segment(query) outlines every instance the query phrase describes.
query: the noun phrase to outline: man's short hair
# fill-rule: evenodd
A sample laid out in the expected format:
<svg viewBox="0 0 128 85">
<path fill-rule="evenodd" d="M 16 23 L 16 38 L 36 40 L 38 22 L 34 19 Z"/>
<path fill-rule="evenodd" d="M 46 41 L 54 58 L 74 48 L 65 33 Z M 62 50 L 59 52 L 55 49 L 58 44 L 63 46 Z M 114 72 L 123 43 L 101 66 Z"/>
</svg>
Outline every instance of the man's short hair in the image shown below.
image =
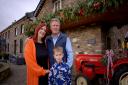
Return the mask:
<svg viewBox="0 0 128 85">
<path fill-rule="evenodd" d="M 59 46 L 56 46 L 55 48 L 54 46 L 53 53 L 58 52 L 64 53 L 63 52 L 63 48 Z"/>
<path fill-rule="evenodd" d="M 60 20 L 57 18 L 52 18 L 50 21 L 51 24 L 54 20 L 55 21 L 59 23 L 60 23 Z"/>
</svg>

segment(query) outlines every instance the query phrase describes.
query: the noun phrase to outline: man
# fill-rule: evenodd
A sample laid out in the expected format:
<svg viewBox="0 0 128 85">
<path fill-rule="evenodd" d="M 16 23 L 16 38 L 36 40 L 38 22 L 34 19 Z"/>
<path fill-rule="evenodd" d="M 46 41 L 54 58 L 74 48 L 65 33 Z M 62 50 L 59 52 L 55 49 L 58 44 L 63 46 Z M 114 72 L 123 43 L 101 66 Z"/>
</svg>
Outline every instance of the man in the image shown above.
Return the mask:
<svg viewBox="0 0 128 85">
<path fill-rule="evenodd" d="M 73 63 L 73 52 L 71 42 L 69 38 L 68 36 L 67 38 L 67 35 L 61 32 L 60 31 L 60 24 L 61 26 L 60 21 L 58 18 L 54 18 L 52 19 L 51 19 L 50 23 L 50 27 L 52 34 L 46 38 L 46 42 L 49 54 L 50 60 L 50 68 L 55 62 L 55 60 L 53 56 L 53 48 L 57 46 L 61 46 L 63 48 L 64 54 L 63 61 L 67 63 L 66 64 L 71 68 Z"/>
</svg>

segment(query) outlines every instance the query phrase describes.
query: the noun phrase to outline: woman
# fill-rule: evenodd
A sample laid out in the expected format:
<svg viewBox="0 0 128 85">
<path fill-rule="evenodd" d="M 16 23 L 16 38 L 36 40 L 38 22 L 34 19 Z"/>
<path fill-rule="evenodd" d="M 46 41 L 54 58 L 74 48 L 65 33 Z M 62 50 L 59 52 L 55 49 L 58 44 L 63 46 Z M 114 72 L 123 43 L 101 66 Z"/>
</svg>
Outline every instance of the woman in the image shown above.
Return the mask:
<svg viewBox="0 0 128 85">
<path fill-rule="evenodd" d="M 28 39 L 27 40 L 25 44 L 24 53 L 24 55 L 27 67 L 27 85 L 48 85 L 48 76 L 49 70 L 47 70 L 48 68 L 48 53 L 45 45 L 45 41 L 46 27 L 45 23 L 41 23 L 35 30 L 35 33 L 33 37 Z"/>
</svg>

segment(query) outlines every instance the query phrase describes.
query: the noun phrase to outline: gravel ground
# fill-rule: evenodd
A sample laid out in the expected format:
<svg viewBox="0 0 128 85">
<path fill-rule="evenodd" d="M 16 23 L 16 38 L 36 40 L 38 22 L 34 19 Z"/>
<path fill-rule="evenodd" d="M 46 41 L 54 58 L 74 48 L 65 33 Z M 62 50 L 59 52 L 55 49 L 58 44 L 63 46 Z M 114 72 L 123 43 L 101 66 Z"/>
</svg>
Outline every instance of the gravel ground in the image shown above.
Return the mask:
<svg viewBox="0 0 128 85">
<path fill-rule="evenodd" d="M 26 85 L 26 66 L 24 65 L 17 65 L 10 63 L 11 73 L 9 77 L 5 80 L 1 82 L 0 81 L 0 85 Z M 72 76 L 72 81 L 73 79 L 72 84 L 73 85 L 75 85 L 74 80 L 75 80 L 75 76 Z M 99 84 L 94 84 L 97 85 Z"/>
<path fill-rule="evenodd" d="M 10 62 L 11 73 L 9 77 L 5 80 L 4 79 L 1 83 L 0 81 L 0 85 L 26 85 L 26 66 L 24 65 L 19 65 L 11 64 Z"/>
</svg>

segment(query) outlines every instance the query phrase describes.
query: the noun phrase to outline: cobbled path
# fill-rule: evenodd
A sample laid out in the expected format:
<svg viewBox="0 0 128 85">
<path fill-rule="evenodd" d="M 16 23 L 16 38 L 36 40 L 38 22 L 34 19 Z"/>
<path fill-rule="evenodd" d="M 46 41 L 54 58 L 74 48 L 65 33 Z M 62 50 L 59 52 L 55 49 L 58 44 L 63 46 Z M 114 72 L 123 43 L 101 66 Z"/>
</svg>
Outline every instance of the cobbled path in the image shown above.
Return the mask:
<svg viewBox="0 0 128 85">
<path fill-rule="evenodd" d="M 0 85 L 26 85 L 26 66 L 24 65 L 17 65 L 10 63 L 11 73 L 9 77 L 5 80 L 4 79 L 1 83 L 0 81 Z"/>
</svg>

